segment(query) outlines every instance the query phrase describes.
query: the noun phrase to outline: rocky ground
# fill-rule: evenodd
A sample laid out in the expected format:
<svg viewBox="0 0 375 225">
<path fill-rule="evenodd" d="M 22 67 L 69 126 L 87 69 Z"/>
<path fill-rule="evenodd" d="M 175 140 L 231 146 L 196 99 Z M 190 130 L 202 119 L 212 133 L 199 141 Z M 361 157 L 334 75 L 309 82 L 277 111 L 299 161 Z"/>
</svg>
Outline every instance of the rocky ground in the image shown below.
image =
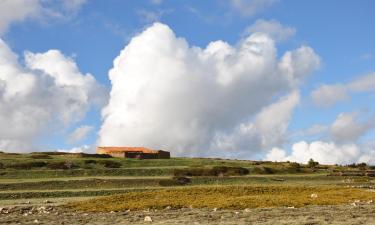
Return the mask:
<svg viewBox="0 0 375 225">
<path fill-rule="evenodd" d="M 199 209 L 171 209 L 167 208 L 163 210 L 130 211 L 102 213 L 93 213 L 77 212 L 65 209 L 60 206 L 56 206 L 46 203 L 42 205 L 8 206 L 0 209 L 0 224 L 84 224 L 273 224 L 299 224 L 307 225 L 322 224 L 375 224 L 375 204 L 355 204 L 335 206 L 312 206 L 301 208 L 289 208 L 257 209 L 233 210 Z"/>
</svg>

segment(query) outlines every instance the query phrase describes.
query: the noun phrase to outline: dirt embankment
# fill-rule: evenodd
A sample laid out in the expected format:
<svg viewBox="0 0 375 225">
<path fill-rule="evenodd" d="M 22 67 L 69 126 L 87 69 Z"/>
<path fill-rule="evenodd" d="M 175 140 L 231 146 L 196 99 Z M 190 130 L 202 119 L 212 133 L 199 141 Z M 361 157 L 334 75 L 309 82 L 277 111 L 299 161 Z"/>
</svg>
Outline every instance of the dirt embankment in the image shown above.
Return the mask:
<svg viewBox="0 0 375 225">
<path fill-rule="evenodd" d="M 59 207 L 47 205 L 31 206 L 33 205 L 1 208 L 0 219 L 0 224 L 75 224 L 79 225 L 84 224 L 271 224 L 286 224 L 290 225 L 295 224 L 301 225 L 326 224 L 335 224 L 339 225 L 348 224 L 375 224 L 375 204 L 367 204 L 328 206 L 312 206 L 300 208 L 283 208 L 261 209 L 229 210 L 201 209 L 191 209 L 185 208 L 176 210 L 172 209 L 137 211 L 131 211 L 100 213 L 87 213 L 72 211 Z"/>
</svg>

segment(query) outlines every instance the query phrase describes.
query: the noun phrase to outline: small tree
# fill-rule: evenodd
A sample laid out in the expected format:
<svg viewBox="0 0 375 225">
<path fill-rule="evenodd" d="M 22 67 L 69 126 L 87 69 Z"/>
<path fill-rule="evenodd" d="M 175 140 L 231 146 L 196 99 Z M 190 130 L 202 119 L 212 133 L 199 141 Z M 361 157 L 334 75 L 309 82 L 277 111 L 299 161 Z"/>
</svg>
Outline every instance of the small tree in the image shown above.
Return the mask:
<svg viewBox="0 0 375 225">
<path fill-rule="evenodd" d="M 367 168 L 367 164 L 363 162 L 364 163 L 358 163 L 357 166 L 359 170 L 366 170 Z"/>
<path fill-rule="evenodd" d="M 315 168 L 318 164 L 319 166 L 319 163 L 315 161 L 311 158 L 308 162 L 308 166 L 311 168 Z"/>
</svg>

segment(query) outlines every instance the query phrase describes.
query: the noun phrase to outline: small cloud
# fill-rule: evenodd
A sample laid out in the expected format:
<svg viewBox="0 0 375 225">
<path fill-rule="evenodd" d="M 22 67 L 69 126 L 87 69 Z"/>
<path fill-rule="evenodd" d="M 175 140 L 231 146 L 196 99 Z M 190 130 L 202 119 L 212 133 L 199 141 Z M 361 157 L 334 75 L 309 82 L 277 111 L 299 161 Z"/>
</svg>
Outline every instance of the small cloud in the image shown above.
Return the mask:
<svg viewBox="0 0 375 225">
<path fill-rule="evenodd" d="M 63 20 L 67 21 L 74 17 L 79 11 L 82 7 L 88 0 L 63 0 L 57 1 L 35 0 L 11 0 L 9 1 L 0 1 L 0 34 L 5 33 L 10 26 L 15 23 L 19 23 L 28 20 L 35 20 L 41 22 L 50 22 L 51 19 Z"/>
<path fill-rule="evenodd" d="M 81 145 L 83 146 L 74 147 L 70 149 L 61 149 L 55 150 L 58 152 L 64 152 L 73 153 L 94 152 L 94 147 L 89 145 Z"/>
<path fill-rule="evenodd" d="M 83 140 L 93 131 L 94 128 L 95 127 L 91 126 L 84 125 L 77 128 L 69 135 L 68 139 L 68 143 L 77 143 Z"/>
<path fill-rule="evenodd" d="M 353 141 L 356 141 L 365 134 L 369 131 L 375 128 L 375 117 L 373 116 L 367 119 L 359 118 L 361 117 L 365 117 L 357 112 L 351 113 L 342 113 L 338 115 L 338 116 L 331 126 L 331 134 L 333 139 L 337 142 L 341 143 L 345 143 Z"/>
<path fill-rule="evenodd" d="M 273 5 L 279 1 L 280 0 L 231 0 L 230 2 L 233 8 L 238 11 L 244 16 L 249 17 L 249 16 L 253 16 L 258 13 Z"/>
<path fill-rule="evenodd" d="M 350 100 L 350 93 L 375 92 L 375 72 L 373 72 L 359 77 L 349 82 L 342 84 L 333 84 L 329 85 L 325 84 L 316 89 L 311 92 L 311 97 L 316 106 L 331 106 L 339 102 Z"/>
<path fill-rule="evenodd" d="M 143 10 L 138 10 L 138 12 L 137 13 L 140 18 L 141 21 L 148 24 L 151 23 L 158 22 L 161 18 L 164 15 L 171 12 L 171 10 L 159 10 L 155 11 L 147 10 L 141 9 Z"/>
<path fill-rule="evenodd" d="M 347 92 L 348 92 L 346 85 L 338 84 L 334 84 L 336 85 L 321 85 L 318 89 L 314 90 L 311 94 L 312 99 L 315 105 L 325 107 L 335 105 L 336 103 L 346 101 L 350 99 L 350 97 Z"/>
<path fill-rule="evenodd" d="M 362 54 L 360 58 L 363 60 L 370 60 L 374 58 L 374 55 L 370 53 L 366 53 Z"/>
<path fill-rule="evenodd" d="M 151 4 L 158 5 L 162 4 L 163 0 L 150 0 Z"/>
<path fill-rule="evenodd" d="M 252 25 L 245 30 L 245 35 L 258 32 L 265 33 L 272 37 L 275 40 L 280 42 L 285 41 L 294 36 L 296 32 L 296 30 L 294 27 L 286 26 L 283 25 L 279 22 L 275 20 L 267 20 L 259 19 Z"/>
</svg>

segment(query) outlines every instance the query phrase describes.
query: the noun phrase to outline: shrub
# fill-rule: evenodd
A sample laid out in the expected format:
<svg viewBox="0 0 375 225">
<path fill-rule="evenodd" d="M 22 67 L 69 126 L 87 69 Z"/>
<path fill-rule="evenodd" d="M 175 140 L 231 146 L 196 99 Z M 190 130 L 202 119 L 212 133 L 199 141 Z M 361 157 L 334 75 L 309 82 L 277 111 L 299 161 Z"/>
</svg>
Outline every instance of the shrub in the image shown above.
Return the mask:
<svg viewBox="0 0 375 225">
<path fill-rule="evenodd" d="M 81 158 L 90 158 L 88 157 L 97 158 L 111 158 L 113 157 L 107 154 L 96 154 L 80 153 L 70 153 L 69 155 L 70 157 Z"/>
<path fill-rule="evenodd" d="M 228 175 L 226 176 L 235 175 L 244 175 L 249 174 L 249 170 L 245 168 L 239 167 L 238 167 L 237 167 L 215 166 L 217 167 L 209 168 L 198 168 L 178 169 L 174 170 L 174 176 L 178 177 L 179 176 L 223 176 Z"/>
<path fill-rule="evenodd" d="M 300 172 L 301 170 L 301 165 L 299 163 L 295 162 L 291 162 L 290 164 L 289 162 L 289 171 L 294 172 Z"/>
<path fill-rule="evenodd" d="M 102 165 L 106 168 L 119 168 L 123 165 L 120 163 L 115 161 L 109 160 L 104 160 L 97 162 Z"/>
<path fill-rule="evenodd" d="M 260 167 L 257 167 L 253 168 L 252 173 L 259 174 L 274 174 L 275 172 L 272 168 L 268 167 L 263 167 L 264 166 Z"/>
<path fill-rule="evenodd" d="M 274 174 L 275 173 L 273 169 L 269 167 L 263 167 L 263 170 L 265 174 Z"/>
<path fill-rule="evenodd" d="M 98 162 L 95 160 L 84 160 L 84 163 L 87 164 L 95 164 Z"/>
<path fill-rule="evenodd" d="M 50 169 L 70 169 L 79 168 L 79 166 L 70 161 L 66 161 L 64 162 L 51 162 L 47 164 L 47 167 Z"/>
<path fill-rule="evenodd" d="M 311 158 L 308 162 L 308 166 L 311 168 L 314 168 L 319 165 L 319 163 L 315 161 Z"/>
<path fill-rule="evenodd" d="M 189 178 L 185 177 L 175 177 L 172 179 L 176 181 L 176 183 L 178 183 L 180 185 L 185 185 L 191 183 L 191 180 Z"/>
<path fill-rule="evenodd" d="M 367 164 L 363 162 L 364 163 L 358 163 L 357 166 L 360 170 L 366 170 L 368 168 Z"/>
<path fill-rule="evenodd" d="M 4 169 L 4 164 L 0 162 L 0 169 Z"/>
<path fill-rule="evenodd" d="M 37 159 L 51 159 L 51 156 L 44 154 L 32 154 L 31 153 L 30 158 Z"/>
<path fill-rule="evenodd" d="M 245 175 L 249 174 L 249 170 L 245 168 L 239 167 L 234 167 L 216 166 L 218 167 L 213 167 L 212 170 L 213 175 L 218 176 L 229 175 Z"/>
<path fill-rule="evenodd" d="M 7 167 L 10 168 L 22 170 L 25 170 L 35 168 L 45 167 L 46 165 L 46 163 L 42 161 L 34 161 L 32 162 L 20 163 L 16 163 L 8 165 Z"/>
<path fill-rule="evenodd" d="M 191 183 L 191 180 L 189 178 L 183 177 L 175 177 L 172 179 L 164 180 L 160 180 L 159 183 L 160 186 L 180 186 L 185 185 Z"/>
</svg>

